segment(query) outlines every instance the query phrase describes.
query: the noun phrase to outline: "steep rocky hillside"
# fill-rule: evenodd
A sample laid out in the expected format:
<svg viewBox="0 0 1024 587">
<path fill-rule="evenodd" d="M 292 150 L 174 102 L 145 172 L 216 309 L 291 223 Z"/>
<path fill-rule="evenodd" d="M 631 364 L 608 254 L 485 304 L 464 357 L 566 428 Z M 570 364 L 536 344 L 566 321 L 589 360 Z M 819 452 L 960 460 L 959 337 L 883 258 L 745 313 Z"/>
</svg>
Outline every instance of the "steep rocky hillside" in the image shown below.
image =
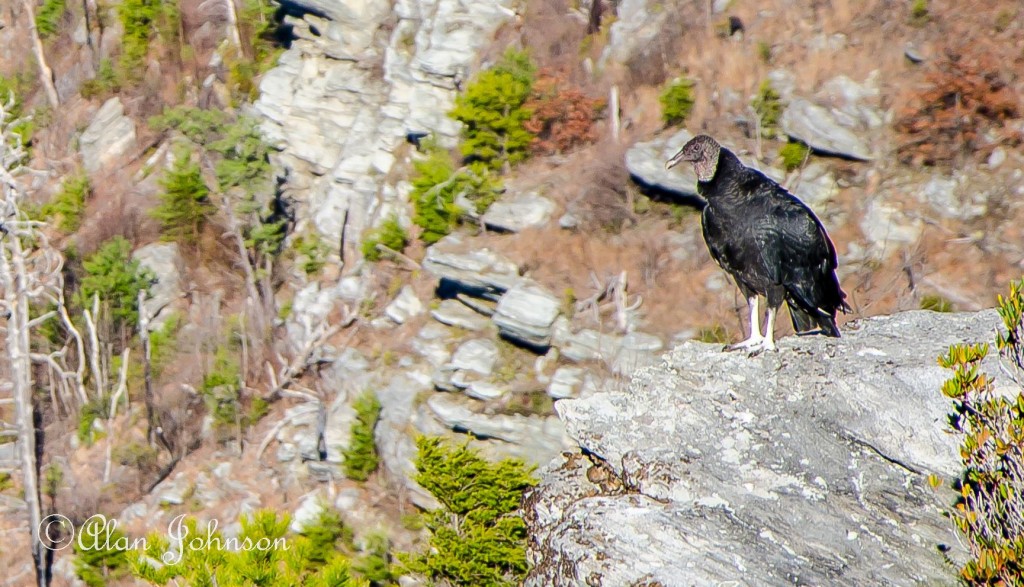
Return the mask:
<svg viewBox="0 0 1024 587">
<path fill-rule="evenodd" d="M 541 466 L 578 445 L 605 458 L 565 414 L 574 407 L 618 399 L 635 369 L 702 348 L 694 340 L 721 344 L 745 332 L 746 303 L 705 251 L 689 170 L 664 171 L 664 160 L 693 133 L 709 133 L 812 205 L 835 240 L 853 320 L 905 310 L 972 311 L 986 308 L 1024 269 L 1024 9 L 1016 2 L 764 1 L 329 0 L 165 2 L 142 20 L 125 18 L 147 1 L 33 2 L 45 60 L 53 72 L 56 105 L 41 82 L 26 4 L 20 0 L 0 6 L 0 87 L 15 92 L 18 112 L 33 119 L 22 210 L 47 223 L 43 229 L 66 261 L 61 275 L 71 319 L 83 329 L 86 310 L 100 322 L 95 341 L 81 343 L 98 357 L 78 359 L 68 330 L 36 332 L 33 351 L 54 357 L 79 379 L 35 366 L 41 470 L 62 472 L 50 486 L 49 507 L 79 521 L 96 512 L 116 516 L 131 534 L 162 527 L 182 512 L 231 522 L 243 513 L 269 506 L 308 521 L 327 503 L 361 539 L 383 531 L 396 551 L 413 549 L 424 537 L 402 517 L 435 501 L 413 479 L 416 435 L 445 435 L 468 442 L 490 457 L 515 456 Z M 556 109 L 528 157 L 489 170 L 501 187 L 486 212 L 463 192 L 455 230 L 435 243 L 418 218 L 418 181 L 437 152 L 460 170 L 477 171 L 460 153 L 465 127 L 449 114 L 482 73 L 504 65 L 508 49 L 527 49 L 537 85 L 532 104 Z M 125 254 L 106 264 L 148 270 L 144 311 L 158 354 L 147 372 L 133 296 L 91 305 L 98 254 L 121 237 Z M 367 391 L 382 404 L 374 435 L 382 465 L 364 482 L 344 476 L 358 399 Z M 12 585 L 30 581 L 24 507 L 16 478 L 3 492 L 5 544 L 0 559 Z M 692 106 L 682 122 L 665 123 L 660 94 L 679 80 L 691 89 Z M 582 539 L 562 519 L 536 556 L 586 562 L 566 545 Z M 200 219 L 172 233 L 167 218 L 186 206 L 167 194 L 203 192 Z M 800 360 L 832 343 L 801 341 L 755 363 Z M 744 357 L 708 355 L 708 369 L 743 369 Z M 390 229 L 410 241 L 393 247 L 363 246 Z M 72 556 L 56 553 L 57 580 L 73 582 Z M 599 115 L 593 124 L 569 116 L 567 104 Z M 0 444 L 0 461 L 17 456 L 18 443 Z M 109 410 L 121 372 L 125 386 L 117 410 Z M 936 349 L 928 346 L 917 364 L 932 364 Z M 871 469 L 899 476 L 875 458 Z M 665 400 L 666 417 L 684 408 Z"/>
</svg>

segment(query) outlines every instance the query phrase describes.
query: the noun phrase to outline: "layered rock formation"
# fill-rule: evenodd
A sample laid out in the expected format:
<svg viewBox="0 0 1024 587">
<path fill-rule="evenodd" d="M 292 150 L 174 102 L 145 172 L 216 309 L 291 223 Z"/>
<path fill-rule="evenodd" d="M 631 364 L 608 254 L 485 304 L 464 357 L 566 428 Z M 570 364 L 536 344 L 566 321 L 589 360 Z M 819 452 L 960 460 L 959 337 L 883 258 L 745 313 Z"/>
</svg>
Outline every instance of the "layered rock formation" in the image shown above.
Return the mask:
<svg viewBox="0 0 1024 587">
<path fill-rule="evenodd" d="M 948 556 L 961 556 L 951 524 L 940 513 L 952 501 L 949 491 L 932 489 L 925 478 L 934 473 L 947 481 L 960 470 L 955 437 L 946 433 L 946 414 L 951 405 L 938 389 L 947 375 L 934 360 L 952 343 L 989 340 L 999 321 L 995 311 L 954 315 L 914 312 L 863 320 L 847 327 L 842 339 L 788 337 L 781 342 L 779 352 L 752 357 L 689 341 L 666 355 L 660 365 L 637 371 L 628 390 L 558 402 L 556 409 L 583 452 L 555 460 L 543 473 L 541 485 L 528 497 L 525 506 L 531 537 L 529 586 L 596 585 L 878 585 L 949 584 L 956 578 L 938 548 L 952 549 Z"/>
</svg>

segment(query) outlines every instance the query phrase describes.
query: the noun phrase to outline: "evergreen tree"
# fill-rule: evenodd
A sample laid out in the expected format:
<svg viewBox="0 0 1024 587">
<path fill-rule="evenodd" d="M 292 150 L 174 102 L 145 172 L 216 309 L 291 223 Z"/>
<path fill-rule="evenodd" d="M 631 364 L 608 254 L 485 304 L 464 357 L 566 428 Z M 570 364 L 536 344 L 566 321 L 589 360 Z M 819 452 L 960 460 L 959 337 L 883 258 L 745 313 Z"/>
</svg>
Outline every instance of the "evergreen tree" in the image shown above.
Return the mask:
<svg viewBox="0 0 1024 587">
<path fill-rule="evenodd" d="M 47 218 L 57 218 L 56 228 L 65 233 L 73 233 L 80 227 L 85 211 L 85 202 L 91 190 L 89 179 L 85 174 L 79 174 L 65 179 L 60 193 L 50 202 L 43 206 L 42 213 Z"/>
<path fill-rule="evenodd" d="M 88 587 L 105 587 L 109 580 L 125 574 L 127 569 L 128 557 L 127 551 L 128 541 L 121 531 L 101 517 L 91 517 L 78 529 L 73 542 L 76 556 L 74 564 L 76 574 Z"/>
<path fill-rule="evenodd" d="M 469 161 L 481 161 L 493 170 L 500 170 L 507 164 L 514 164 L 526 159 L 534 136 L 525 128 L 533 113 L 524 105 L 531 94 L 535 68 L 525 53 L 510 50 L 496 67 L 480 73 L 456 99 L 456 105 L 449 115 L 463 124 L 463 142 L 460 147 L 463 154 Z"/>
<path fill-rule="evenodd" d="M 202 228 L 215 209 L 209 199 L 209 190 L 204 182 L 198 164 L 192 162 L 189 153 L 183 151 L 178 153 L 172 167 L 159 184 L 166 190 L 161 196 L 161 203 L 150 214 L 161 223 L 161 232 L 165 238 L 184 244 L 195 244 Z"/>
<path fill-rule="evenodd" d="M 403 557 L 410 570 L 422 574 L 430 580 L 464 587 L 503 587 L 519 584 L 528 569 L 526 558 L 526 526 L 517 512 L 524 491 L 537 483 L 523 462 L 515 459 L 506 459 L 497 463 L 489 463 L 466 446 L 450 447 L 440 438 L 419 437 L 417 441 L 418 455 L 415 464 L 418 472 L 415 480 L 436 497 L 443 507 L 427 514 L 426 525 L 431 533 L 430 548 L 421 554 Z"/>
<path fill-rule="evenodd" d="M 356 412 L 356 421 L 352 424 L 350 443 L 348 447 L 344 452 L 344 460 L 343 464 L 346 476 L 357 481 L 365 481 L 378 466 L 378 456 L 375 445 L 374 430 L 378 421 L 381 409 L 381 405 L 376 395 L 368 391 L 356 400 L 354 407 Z"/>
<path fill-rule="evenodd" d="M 83 262 L 85 273 L 80 285 L 79 300 L 83 307 L 91 307 L 93 296 L 98 295 L 100 299 L 108 305 L 114 324 L 131 329 L 137 322 L 137 300 L 139 291 L 148 288 L 155 278 L 151 271 L 141 267 L 138 261 L 131 258 L 131 244 L 122 237 L 118 236 L 108 241 L 95 253 Z"/>
<path fill-rule="evenodd" d="M 242 519 L 242 529 L 236 539 L 229 541 L 218 532 L 199 527 L 194 518 L 185 519 L 179 534 L 186 534 L 188 540 L 200 539 L 200 543 L 190 542 L 183 547 L 170 544 L 165 535 L 155 532 L 146 537 L 144 552 L 129 551 L 128 558 L 133 576 L 158 585 L 176 585 L 234 587 L 291 587 L 299 585 L 315 587 L 367 587 L 367 582 L 352 578 L 349 560 L 339 552 L 323 544 L 313 543 L 330 534 L 314 530 L 312 539 L 307 534 L 288 535 L 289 515 L 278 516 L 274 511 L 263 510 Z"/>
</svg>

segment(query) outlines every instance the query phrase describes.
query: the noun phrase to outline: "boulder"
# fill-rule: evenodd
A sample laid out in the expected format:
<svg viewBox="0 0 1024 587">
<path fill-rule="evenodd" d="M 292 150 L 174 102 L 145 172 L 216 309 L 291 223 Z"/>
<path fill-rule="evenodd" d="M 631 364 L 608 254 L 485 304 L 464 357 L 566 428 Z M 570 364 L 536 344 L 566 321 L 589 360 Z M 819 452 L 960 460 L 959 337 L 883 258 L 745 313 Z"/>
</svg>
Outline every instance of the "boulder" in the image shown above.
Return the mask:
<svg viewBox="0 0 1024 587">
<path fill-rule="evenodd" d="M 460 370 L 469 371 L 485 377 L 490 376 L 497 361 L 499 352 L 495 343 L 488 339 L 474 339 L 461 344 L 453 355 L 449 365 L 452 370 Z"/>
<path fill-rule="evenodd" d="M 505 257 L 486 248 L 467 250 L 471 247 L 464 243 L 462 236 L 454 234 L 448 236 L 429 248 L 423 262 L 423 269 L 442 280 L 439 287 L 443 294 L 453 294 L 462 292 L 496 301 L 503 293 L 521 280 L 517 265 Z"/>
<path fill-rule="evenodd" d="M 522 345 L 535 348 L 543 348 L 550 345 L 553 324 L 559 314 L 560 300 L 538 284 L 523 283 L 507 291 L 500 299 L 494 315 L 492 319 L 503 336 Z"/>
<path fill-rule="evenodd" d="M 869 161 L 873 159 L 869 146 L 863 139 L 850 129 L 841 125 L 833 112 L 806 99 L 796 98 L 787 105 L 781 117 L 781 127 L 787 135 L 806 144 L 817 152 L 858 160 Z"/>
<path fill-rule="evenodd" d="M 120 98 L 115 96 L 104 103 L 80 137 L 79 147 L 85 169 L 90 173 L 95 173 L 112 164 L 122 161 L 125 155 L 136 148 L 136 131 L 134 123 L 125 113 Z"/>
<path fill-rule="evenodd" d="M 935 491 L 927 484 L 930 473 L 948 480 L 961 471 L 956 437 L 946 433 L 946 415 L 953 407 L 939 389 L 949 374 L 934 359 L 954 343 L 989 340 L 1000 319 L 992 310 L 970 314 L 943 314 L 915 311 L 845 325 L 843 338 L 787 337 L 779 341 L 779 351 L 755 356 L 721 352 L 718 346 L 688 341 L 667 354 L 659 365 L 638 370 L 627 390 L 556 402 L 556 410 L 583 453 L 557 459 L 541 474 L 541 484 L 526 496 L 524 508 L 530 535 L 528 586 L 611 585 L 891 585 L 956 583 L 955 571 L 937 548 L 948 547 L 954 560 L 963 554 L 958 537 L 940 511 L 952 503 L 952 491 Z M 991 356 L 986 369 L 999 369 Z"/>
<path fill-rule="evenodd" d="M 431 310 L 431 316 L 435 319 L 443 324 L 460 328 L 471 331 L 479 331 L 485 329 L 490 322 L 487 318 L 457 300 L 451 299 L 447 299 L 441 301 L 436 309 Z"/>
<path fill-rule="evenodd" d="M 385 315 L 397 324 L 402 324 L 409 319 L 418 315 L 424 311 L 424 307 L 411 286 L 407 285 L 400 290 L 398 295 L 385 309 Z"/>
<path fill-rule="evenodd" d="M 177 300 L 182 296 L 181 270 L 183 263 L 177 243 L 166 243 L 160 242 L 141 247 L 133 253 L 132 257 L 139 262 L 140 267 L 150 270 L 155 276 L 155 281 L 150 285 L 148 297 L 143 304 L 147 314 L 150 318 L 150 329 L 154 330 L 160 327 L 168 314 L 161 316 L 161 311 Z"/>
<path fill-rule="evenodd" d="M 413 481 L 416 475 L 414 462 L 417 452 L 410 424 L 414 417 L 418 397 L 430 390 L 429 374 L 417 369 L 406 369 L 375 390 L 381 405 L 380 417 L 374 430 L 375 442 L 384 473 L 394 482 L 400 485 L 408 492 L 413 503 L 426 511 L 440 506 L 432 495 Z"/>
<path fill-rule="evenodd" d="M 817 161 L 813 161 L 801 170 L 799 180 L 793 193 L 802 201 L 814 209 L 834 198 L 839 192 L 835 176 L 827 166 Z"/>
<path fill-rule="evenodd" d="M 491 441 L 492 448 L 505 455 L 519 457 L 537 465 L 546 463 L 570 446 L 561 421 L 553 415 L 548 416 L 511 414 L 493 414 L 478 413 L 474 408 L 480 405 L 478 401 L 455 394 L 434 394 L 425 403 L 424 407 L 430 418 L 449 430 L 469 434 L 478 439 Z M 433 430 L 428 428 L 424 433 L 430 434 Z"/>
<path fill-rule="evenodd" d="M 860 224 L 861 230 L 873 248 L 880 250 L 890 249 L 889 243 L 906 244 L 915 242 L 920 236 L 923 226 L 922 220 L 916 218 L 912 218 L 902 212 L 896 205 L 879 198 L 868 203 Z"/>
<path fill-rule="evenodd" d="M 550 383 L 547 389 L 547 394 L 554 399 L 564 399 L 578 396 L 583 384 L 585 370 L 581 367 L 562 366 L 555 370 Z"/>
<path fill-rule="evenodd" d="M 531 192 L 500 200 L 492 204 L 482 217 L 483 221 L 488 228 L 499 231 L 508 232 L 518 232 L 528 228 L 533 228 L 545 225 L 554 211 L 556 205 L 549 199 Z"/>
<path fill-rule="evenodd" d="M 667 136 L 659 137 L 650 141 L 637 143 L 627 150 L 625 157 L 625 165 L 632 177 L 642 185 L 692 198 L 697 196 L 697 178 L 692 166 L 688 164 L 678 165 L 669 170 L 665 170 L 665 162 L 669 159 L 688 141 L 693 137 L 692 133 L 684 129 Z"/>
<path fill-rule="evenodd" d="M 413 351 L 424 358 L 434 367 L 438 367 L 448 362 L 451 356 L 450 346 L 454 339 L 454 334 L 451 329 L 436 323 L 429 323 L 420 330 L 412 341 L 410 346 Z"/>
<path fill-rule="evenodd" d="M 613 373 L 629 375 L 638 368 L 653 364 L 657 361 L 655 354 L 663 348 L 663 342 L 656 336 L 639 332 L 630 332 L 622 337 L 620 341 L 620 347 L 611 366 Z"/>
<path fill-rule="evenodd" d="M 599 360 L 611 363 L 618 353 L 621 346 L 621 336 L 609 333 L 605 333 L 590 329 L 583 329 L 576 333 L 570 334 L 557 342 L 561 355 L 570 360 L 578 362 L 583 361 Z"/>
</svg>

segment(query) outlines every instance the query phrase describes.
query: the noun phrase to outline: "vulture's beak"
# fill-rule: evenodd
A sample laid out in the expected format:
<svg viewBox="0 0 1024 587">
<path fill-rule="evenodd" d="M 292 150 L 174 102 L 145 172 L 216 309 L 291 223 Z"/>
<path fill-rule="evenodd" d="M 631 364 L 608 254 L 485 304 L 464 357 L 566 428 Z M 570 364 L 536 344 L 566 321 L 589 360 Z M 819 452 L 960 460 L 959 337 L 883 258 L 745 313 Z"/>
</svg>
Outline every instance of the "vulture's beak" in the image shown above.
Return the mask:
<svg viewBox="0 0 1024 587">
<path fill-rule="evenodd" d="M 665 169 L 668 170 L 684 160 L 683 157 L 683 151 L 681 148 L 676 154 L 665 163 Z"/>
</svg>

